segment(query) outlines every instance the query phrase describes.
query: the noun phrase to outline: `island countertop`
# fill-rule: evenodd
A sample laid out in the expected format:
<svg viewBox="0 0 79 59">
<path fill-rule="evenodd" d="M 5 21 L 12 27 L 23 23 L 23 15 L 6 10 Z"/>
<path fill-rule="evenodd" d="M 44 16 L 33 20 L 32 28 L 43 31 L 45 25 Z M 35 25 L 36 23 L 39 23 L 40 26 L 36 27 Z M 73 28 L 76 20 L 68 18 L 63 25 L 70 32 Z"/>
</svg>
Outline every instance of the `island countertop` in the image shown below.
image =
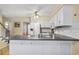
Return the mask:
<svg viewBox="0 0 79 59">
<path fill-rule="evenodd" d="M 24 36 L 26 37 L 20 36 L 15 36 L 10 38 L 10 40 L 37 40 L 41 41 L 39 40 L 46 41 L 44 40 L 49 41 L 79 41 L 79 39 L 77 39 L 70 37 L 57 34 L 55 34 L 55 38 L 54 39 L 52 38 L 45 38 L 41 37 L 43 38 L 39 37 L 41 38 L 37 37 L 28 37 Z"/>
</svg>

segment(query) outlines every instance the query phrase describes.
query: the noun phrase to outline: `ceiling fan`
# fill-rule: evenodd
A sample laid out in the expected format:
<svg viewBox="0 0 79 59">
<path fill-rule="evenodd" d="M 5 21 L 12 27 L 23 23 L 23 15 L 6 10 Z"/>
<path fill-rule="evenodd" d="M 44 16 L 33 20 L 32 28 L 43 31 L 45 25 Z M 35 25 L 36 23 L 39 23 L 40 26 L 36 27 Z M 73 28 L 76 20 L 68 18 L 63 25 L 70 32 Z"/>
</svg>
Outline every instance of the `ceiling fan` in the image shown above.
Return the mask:
<svg viewBox="0 0 79 59">
<path fill-rule="evenodd" d="M 28 8 L 28 14 L 30 17 L 39 18 L 41 15 L 42 17 L 42 12 L 44 7 L 43 6 L 39 6 L 34 9 Z"/>
<path fill-rule="evenodd" d="M 37 9 L 34 13 L 34 18 L 39 18 L 40 15 L 39 14 Z"/>
</svg>

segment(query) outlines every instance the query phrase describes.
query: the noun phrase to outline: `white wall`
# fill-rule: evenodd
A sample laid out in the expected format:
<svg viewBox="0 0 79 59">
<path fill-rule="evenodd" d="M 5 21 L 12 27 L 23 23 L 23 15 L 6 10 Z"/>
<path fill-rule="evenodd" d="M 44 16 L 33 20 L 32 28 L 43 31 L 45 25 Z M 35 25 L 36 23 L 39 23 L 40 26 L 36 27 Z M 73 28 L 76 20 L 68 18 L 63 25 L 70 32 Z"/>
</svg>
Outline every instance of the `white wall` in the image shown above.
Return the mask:
<svg viewBox="0 0 79 59">
<path fill-rule="evenodd" d="M 23 35 L 23 22 L 27 22 L 28 23 L 29 22 L 29 18 L 27 17 L 5 17 L 4 20 L 9 22 L 9 24 L 10 32 L 11 36 L 18 35 Z M 20 27 L 19 28 L 15 28 L 14 25 L 15 22 L 19 22 L 20 23 Z"/>
</svg>

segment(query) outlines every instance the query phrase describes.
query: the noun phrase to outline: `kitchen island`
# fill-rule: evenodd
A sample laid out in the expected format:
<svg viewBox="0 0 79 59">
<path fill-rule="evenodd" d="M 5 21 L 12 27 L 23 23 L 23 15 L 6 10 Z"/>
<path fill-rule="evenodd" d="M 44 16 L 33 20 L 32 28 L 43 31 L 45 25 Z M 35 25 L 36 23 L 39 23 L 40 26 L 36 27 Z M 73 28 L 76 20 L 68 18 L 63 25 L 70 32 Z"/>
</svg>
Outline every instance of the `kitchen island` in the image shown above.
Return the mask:
<svg viewBox="0 0 79 59">
<path fill-rule="evenodd" d="M 64 35 L 62 39 L 62 35 L 60 38 L 57 38 L 58 36 L 56 38 L 58 39 L 46 38 L 42 38 L 30 37 L 26 38 L 28 37 L 23 37 L 19 36 L 21 37 L 12 37 L 10 41 L 10 46 L 9 44 L 10 48 L 10 54 L 13 55 L 71 55 L 75 53 L 76 54 L 75 48 L 74 50 L 73 48 L 77 46 L 78 47 L 76 43 L 76 42 L 79 43 L 79 40 L 77 39 L 72 38 L 68 37 L 64 37 Z M 71 39 L 68 39 L 69 38 Z"/>
<path fill-rule="evenodd" d="M 13 55 L 66 55 L 79 54 L 78 50 L 79 52 L 79 45 L 78 47 L 79 43 L 79 39 L 77 39 L 70 37 L 57 34 L 55 34 L 55 38 L 54 39 L 52 38 L 43 38 L 31 37 L 17 36 L 11 37 L 10 42 L 10 46 L 9 44 L 10 48 L 10 54 Z"/>
<path fill-rule="evenodd" d="M 73 41 L 60 41 L 46 40 L 10 40 L 10 46 L 9 44 L 10 48 L 10 54 L 13 55 L 71 55 L 72 53 L 72 47 Z"/>
</svg>

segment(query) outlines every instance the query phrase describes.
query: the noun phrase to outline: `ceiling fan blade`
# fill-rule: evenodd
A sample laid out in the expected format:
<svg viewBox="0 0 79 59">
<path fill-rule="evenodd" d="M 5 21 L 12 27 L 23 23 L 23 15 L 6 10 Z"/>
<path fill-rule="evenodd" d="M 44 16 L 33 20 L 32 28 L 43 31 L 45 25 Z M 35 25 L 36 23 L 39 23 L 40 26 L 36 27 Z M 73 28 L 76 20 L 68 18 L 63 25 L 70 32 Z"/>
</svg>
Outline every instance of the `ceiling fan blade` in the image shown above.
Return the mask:
<svg viewBox="0 0 79 59">
<path fill-rule="evenodd" d="M 42 10 L 43 8 L 43 6 L 41 5 L 37 5 L 34 9 L 34 11 L 38 11 L 38 12 Z"/>
</svg>

